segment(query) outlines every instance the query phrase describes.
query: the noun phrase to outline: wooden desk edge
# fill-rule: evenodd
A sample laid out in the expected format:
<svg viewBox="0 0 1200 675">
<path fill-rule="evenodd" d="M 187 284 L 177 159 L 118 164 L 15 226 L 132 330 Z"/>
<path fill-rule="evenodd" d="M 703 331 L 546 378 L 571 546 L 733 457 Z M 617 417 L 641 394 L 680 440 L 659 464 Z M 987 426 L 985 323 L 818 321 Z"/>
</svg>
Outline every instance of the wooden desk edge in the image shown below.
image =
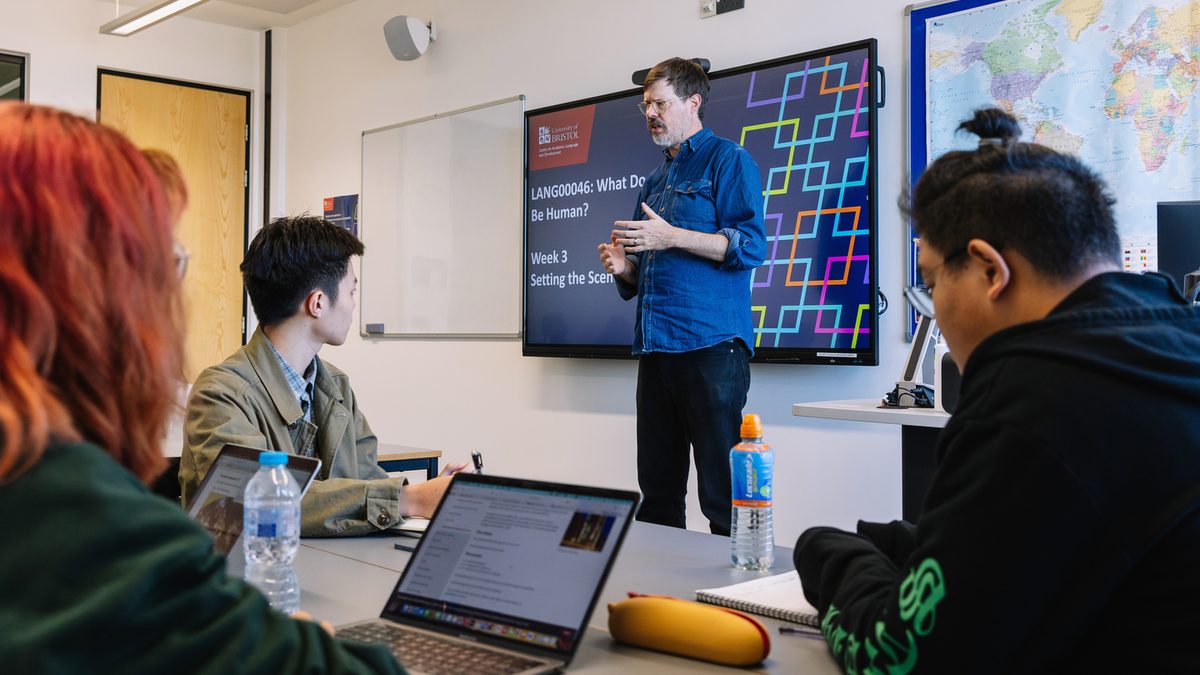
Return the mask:
<svg viewBox="0 0 1200 675">
<path fill-rule="evenodd" d="M 430 459 L 439 458 L 443 455 L 441 451 L 416 451 L 412 452 L 395 453 L 381 454 L 377 454 L 377 462 L 406 460 L 413 459 Z"/>
<path fill-rule="evenodd" d="M 439 450 L 379 442 L 377 449 L 377 462 L 425 459 L 442 458 L 443 452 Z"/>
</svg>

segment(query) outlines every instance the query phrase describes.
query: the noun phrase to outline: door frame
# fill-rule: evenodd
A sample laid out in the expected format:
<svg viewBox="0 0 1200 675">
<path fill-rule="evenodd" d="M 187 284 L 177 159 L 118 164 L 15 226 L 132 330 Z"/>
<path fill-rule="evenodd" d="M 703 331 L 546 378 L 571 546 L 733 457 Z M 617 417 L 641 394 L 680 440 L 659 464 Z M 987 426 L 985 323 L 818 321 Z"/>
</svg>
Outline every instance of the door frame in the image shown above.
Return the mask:
<svg viewBox="0 0 1200 675">
<path fill-rule="evenodd" d="M 29 77 L 31 56 L 26 53 L 0 49 L 0 60 L 20 66 L 21 72 L 21 77 L 20 94 L 17 100 L 24 101 L 29 101 Z"/>
<path fill-rule="evenodd" d="M 97 68 L 96 85 L 96 119 L 99 120 L 102 95 L 101 87 L 104 75 L 123 77 L 158 83 L 192 88 L 240 96 L 244 98 L 245 106 L 246 131 L 244 135 L 243 227 L 243 254 L 249 242 L 250 229 L 249 216 L 251 204 L 250 183 L 251 153 L 252 91 L 197 82 L 151 75 L 110 68 Z M 247 296 L 244 287 L 241 294 L 242 301 L 241 318 L 241 342 L 244 346 L 248 340 L 247 330 L 248 320 Z"/>
</svg>

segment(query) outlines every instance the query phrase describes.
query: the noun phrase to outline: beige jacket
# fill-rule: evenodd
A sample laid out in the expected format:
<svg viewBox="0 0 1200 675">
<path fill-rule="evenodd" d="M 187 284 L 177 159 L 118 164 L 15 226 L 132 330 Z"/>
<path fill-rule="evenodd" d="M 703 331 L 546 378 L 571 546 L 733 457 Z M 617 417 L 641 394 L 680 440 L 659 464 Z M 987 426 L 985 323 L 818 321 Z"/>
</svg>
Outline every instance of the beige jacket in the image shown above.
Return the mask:
<svg viewBox="0 0 1200 675">
<path fill-rule="evenodd" d="M 221 448 L 230 443 L 255 448 L 277 450 L 295 454 L 295 447 L 315 434 L 315 450 L 323 465 L 318 476 L 302 501 L 302 536 L 363 535 L 391 527 L 403 521 L 398 507 L 404 478 L 391 478 L 377 465 L 377 439 L 357 405 L 347 375 L 318 358 L 312 423 L 303 420 L 300 406 L 265 335 L 258 329 L 246 345 L 223 362 L 202 372 L 195 382 L 187 404 L 183 450 L 179 475 L 185 509 Z"/>
</svg>

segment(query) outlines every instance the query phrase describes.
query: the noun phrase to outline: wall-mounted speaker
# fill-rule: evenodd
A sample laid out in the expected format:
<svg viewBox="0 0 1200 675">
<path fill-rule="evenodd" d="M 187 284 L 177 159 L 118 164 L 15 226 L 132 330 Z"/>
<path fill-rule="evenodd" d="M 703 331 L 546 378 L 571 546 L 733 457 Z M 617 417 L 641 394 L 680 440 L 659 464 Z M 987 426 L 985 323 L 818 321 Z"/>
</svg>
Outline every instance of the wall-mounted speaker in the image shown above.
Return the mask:
<svg viewBox="0 0 1200 675">
<path fill-rule="evenodd" d="M 385 39 L 391 52 L 396 59 L 408 61 L 418 59 L 428 48 L 430 43 L 434 38 L 432 21 L 429 25 L 414 17 L 401 15 L 393 18 L 386 22 L 384 28 Z"/>
</svg>

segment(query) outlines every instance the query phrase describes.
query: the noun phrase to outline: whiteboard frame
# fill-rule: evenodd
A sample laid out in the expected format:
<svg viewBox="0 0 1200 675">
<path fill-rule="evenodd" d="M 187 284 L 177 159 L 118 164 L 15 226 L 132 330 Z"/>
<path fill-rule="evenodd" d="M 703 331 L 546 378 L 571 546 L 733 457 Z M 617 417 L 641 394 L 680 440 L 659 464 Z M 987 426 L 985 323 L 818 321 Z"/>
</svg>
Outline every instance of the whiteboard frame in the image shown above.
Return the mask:
<svg viewBox="0 0 1200 675">
<path fill-rule="evenodd" d="M 363 282 L 360 287 L 359 302 L 359 333 L 361 337 L 371 339 L 450 339 L 473 340 L 513 340 L 522 338 L 523 296 L 522 278 L 518 273 L 511 282 L 517 293 L 515 320 L 516 331 L 512 332 L 503 331 L 493 332 L 463 332 L 445 331 L 423 332 L 403 332 L 369 331 L 366 313 L 366 298 L 371 286 Z M 367 136 L 486 108 L 518 102 L 520 106 L 518 122 L 524 134 L 524 116 L 527 98 L 523 93 L 506 98 L 477 104 L 363 131 L 360 138 L 360 210 L 365 196 L 363 184 L 366 174 L 366 155 L 364 148 Z M 525 145 L 522 141 L 521 164 L 514 166 L 514 170 L 520 171 L 520 188 L 523 192 L 513 197 L 521 204 L 525 185 L 523 172 Z M 363 243 L 367 244 L 366 233 L 370 226 L 365 219 L 360 221 Z M 518 219 L 522 216 L 519 205 L 513 212 Z M 518 255 L 524 250 L 523 240 Z M 365 269 L 360 272 L 365 281 Z M 365 265 L 365 261 L 360 261 L 360 265 Z"/>
</svg>

